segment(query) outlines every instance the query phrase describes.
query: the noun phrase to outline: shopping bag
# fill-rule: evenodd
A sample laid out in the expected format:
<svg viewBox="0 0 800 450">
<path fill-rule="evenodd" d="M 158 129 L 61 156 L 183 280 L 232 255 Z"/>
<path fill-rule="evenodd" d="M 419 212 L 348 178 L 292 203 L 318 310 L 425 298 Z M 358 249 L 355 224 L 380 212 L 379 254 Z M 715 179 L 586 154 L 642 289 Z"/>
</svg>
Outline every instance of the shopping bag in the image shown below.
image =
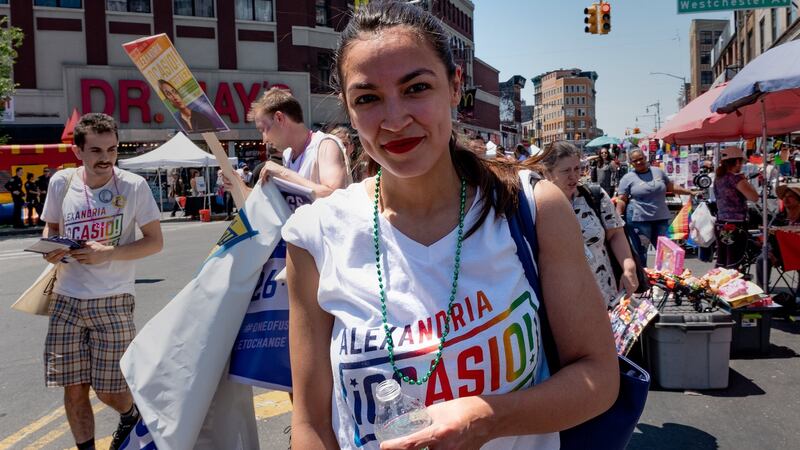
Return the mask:
<svg viewBox="0 0 800 450">
<path fill-rule="evenodd" d="M 49 264 L 38 278 L 34 282 L 32 286 L 22 293 L 16 302 L 10 307 L 18 311 L 32 314 L 45 316 L 49 314 L 49 305 L 54 295 L 53 288 L 55 284 L 57 272 L 57 265 Z"/>
<path fill-rule="evenodd" d="M 698 246 L 706 248 L 711 246 L 715 240 L 714 229 L 715 223 L 715 219 L 705 202 L 701 202 L 692 214 L 690 222 L 690 237 Z"/>
</svg>

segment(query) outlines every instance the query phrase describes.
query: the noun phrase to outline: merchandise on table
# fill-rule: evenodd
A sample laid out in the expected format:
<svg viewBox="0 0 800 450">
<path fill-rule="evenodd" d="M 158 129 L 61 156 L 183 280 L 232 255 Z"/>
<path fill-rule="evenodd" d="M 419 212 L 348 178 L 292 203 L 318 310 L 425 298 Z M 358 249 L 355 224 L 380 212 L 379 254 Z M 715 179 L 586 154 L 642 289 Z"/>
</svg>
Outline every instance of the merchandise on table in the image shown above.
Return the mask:
<svg viewBox="0 0 800 450">
<path fill-rule="evenodd" d="M 659 312 L 648 298 L 638 297 L 625 298 L 621 299 L 613 309 L 609 313 L 612 329 L 614 335 L 617 352 L 621 355 L 627 355 L 633 345 L 642 333 L 644 329 Z"/>
</svg>

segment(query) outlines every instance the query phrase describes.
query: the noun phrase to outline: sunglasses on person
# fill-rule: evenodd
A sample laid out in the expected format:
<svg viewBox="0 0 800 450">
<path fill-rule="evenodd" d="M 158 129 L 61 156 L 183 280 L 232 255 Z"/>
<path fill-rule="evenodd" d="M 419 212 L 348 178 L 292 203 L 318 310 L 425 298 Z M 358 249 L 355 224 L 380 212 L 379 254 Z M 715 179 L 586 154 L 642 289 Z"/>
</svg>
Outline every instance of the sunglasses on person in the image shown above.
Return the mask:
<svg viewBox="0 0 800 450">
<path fill-rule="evenodd" d="M 637 164 L 641 162 L 645 162 L 645 159 L 643 158 L 635 158 L 630 160 L 632 164 Z"/>
</svg>

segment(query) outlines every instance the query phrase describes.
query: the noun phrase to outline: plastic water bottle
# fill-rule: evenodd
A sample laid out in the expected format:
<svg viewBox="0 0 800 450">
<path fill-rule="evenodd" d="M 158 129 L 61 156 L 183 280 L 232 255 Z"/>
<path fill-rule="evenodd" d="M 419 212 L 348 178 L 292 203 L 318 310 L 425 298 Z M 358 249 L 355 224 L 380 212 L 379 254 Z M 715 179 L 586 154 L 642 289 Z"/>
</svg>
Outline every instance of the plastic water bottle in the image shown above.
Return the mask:
<svg viewBox="0 0 800 450">
<path fill-rule="evenodd" d="M 418 400 L 402 393 L 399 383 L 393 379 L 382 381 L 375 389 L 375 395 L 377 409 L 375 423 L 375 434 L 380 442 L 405 436 L 426 428 L 432 424 L 432 420 L 428 414 L 424 404 Z"/>
</svg>

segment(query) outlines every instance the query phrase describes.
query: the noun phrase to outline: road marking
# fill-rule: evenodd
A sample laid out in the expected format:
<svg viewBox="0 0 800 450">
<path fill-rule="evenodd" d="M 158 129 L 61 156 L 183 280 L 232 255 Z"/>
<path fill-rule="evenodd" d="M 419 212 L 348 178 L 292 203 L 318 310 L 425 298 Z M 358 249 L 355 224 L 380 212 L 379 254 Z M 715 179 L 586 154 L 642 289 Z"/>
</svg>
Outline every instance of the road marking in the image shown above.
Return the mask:
<svg viewBox="0 0 800 450">
<path fill-rule="evenodd" d="M 256 416 L 256 420 L 262 420 L 281 415 L 292 411 L 292 405 L 288 393 L 280 391 L 271 391 L 253 397 Z M 27 437 L 37 432 L 65 414 L 64 408 L 60 407 L 23 428 L 0 442 L 0 450 L 5 450 L 10 448 Z M 31 445 L 24 447 L 28 449 L 40 449 L 53 442 L 69 431 L 69 423 L 65 420 L 52 430 Z M 111 436 L 96 441 L 96 448 L 107 448 L 111 441 Z M 103 403 L 99 402 L 93 405 L 93 410 L 95 415 L 107 407 Z M 95 399 L 94 392 L 90 398 Z"/>
<path fill-rule="evenodd" d="M 280 391 L 271 391 L 266 393 L 258 395 L 253 398 L 257 420 L 261 420 L 280 415 L 292 411 L 292 405 L 289 399 L 288 393 Z"/>
<path fill-rule="evenodd" d="M 57 409 L 21 429 L 12 435 L 0 441 L 0 450 L 6 450 L 26 437 L 36 432 L 54 420 L 65 414 L 65 408 L 61 407 Z"/>
<path fill-rule="evenodd" d="M 55 441 L 68 431 L 71 430 L 68 421 L 65 421 L 55 429 L 49 432 L 29 446 L 26 446 L 26 449 L 41 449 Z M 106 408 L 106 405 L 101 402 L 99 402 L 93 405 L 93 412 L 95 415 Z"/>
<path fill-rule="evenodd" d="M 13 259 L 33 257 L 37 257 L 41 258 L 41 255 L 37 253 L 21 251 L 17 251 L 13 253 L 8 253 L 0 255 L 0 260 L 9 260 Z"/>
</svg>

